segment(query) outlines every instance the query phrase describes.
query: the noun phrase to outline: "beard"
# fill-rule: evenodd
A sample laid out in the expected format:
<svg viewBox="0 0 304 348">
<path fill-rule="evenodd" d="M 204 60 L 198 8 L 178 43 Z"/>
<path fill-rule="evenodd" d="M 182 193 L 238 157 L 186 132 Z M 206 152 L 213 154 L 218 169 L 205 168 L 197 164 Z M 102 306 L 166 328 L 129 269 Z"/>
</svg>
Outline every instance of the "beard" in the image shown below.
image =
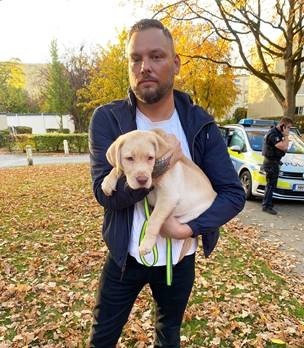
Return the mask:
<svg viewBox="0 0 304 348">
<path fill-rule="evenodd" d="M 158 102 L 165 96 L 173 89 L 173 78 L 169 78 L 167 82 L 161 85 L 157 85 L 156 88 L 141 88 L 140 84 L 138 85 L 132 86 L 131 84 L 131 88 L 137 99 L 144 103 L 149 104 L 153 104 Z"/>
</svg>

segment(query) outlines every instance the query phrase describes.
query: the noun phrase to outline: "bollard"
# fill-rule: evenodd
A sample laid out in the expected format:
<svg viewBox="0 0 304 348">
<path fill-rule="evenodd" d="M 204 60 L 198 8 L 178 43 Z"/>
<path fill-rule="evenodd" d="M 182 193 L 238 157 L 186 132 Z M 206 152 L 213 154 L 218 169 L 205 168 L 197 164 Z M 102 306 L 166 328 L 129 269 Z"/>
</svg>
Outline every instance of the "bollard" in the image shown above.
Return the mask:
<svg viewBox="0 0 304 348">
<path fill-rule="evenodd" d="M 69 150 L 68 141 L 67 140 L 63 140 L 64 150 L 65 155 L 69 155 Z"/>
<path fill-rule="evenodd" d="M 25 150 L 26 148 L 26 152 L 27 160 L 29 166 L 33 165 L 32 150 L 32 149 L 30 145 L 26 145 Z"/>
</svg>

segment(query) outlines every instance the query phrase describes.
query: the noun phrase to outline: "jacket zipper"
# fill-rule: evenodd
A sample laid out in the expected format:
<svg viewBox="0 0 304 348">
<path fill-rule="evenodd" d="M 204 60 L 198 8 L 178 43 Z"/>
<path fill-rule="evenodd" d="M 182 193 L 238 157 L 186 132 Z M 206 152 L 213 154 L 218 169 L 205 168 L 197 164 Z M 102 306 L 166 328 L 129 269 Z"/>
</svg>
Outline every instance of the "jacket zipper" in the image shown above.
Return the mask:
<svg viewBox="0 0 304 348">
<path fill-rule="evenodd" d="M 210 121 L 208 122 L 199 128 L 199 129 L 195 134 L 193 138 L 192 144 L 192 148 L 193 160 L 195 163 L 194 152 L 194 146 L 195 140 L 198 135 L 204 128 L 210 124 L 213 124 L 214 122 L 215 121 Z M 209 134 L 207 132 L 207 139 L 209 138 Z"/>
</svg>

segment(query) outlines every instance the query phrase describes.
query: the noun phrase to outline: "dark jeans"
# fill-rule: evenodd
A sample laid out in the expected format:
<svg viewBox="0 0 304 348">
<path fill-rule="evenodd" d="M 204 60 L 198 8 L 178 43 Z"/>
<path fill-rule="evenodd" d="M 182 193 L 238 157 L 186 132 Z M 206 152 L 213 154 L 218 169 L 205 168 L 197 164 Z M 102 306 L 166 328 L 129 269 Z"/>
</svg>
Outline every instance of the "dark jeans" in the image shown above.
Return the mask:
<svg viewBox="0 0 304 348">
<path fill-rule="evenodd" d="M 195 254 L 184 257 L 183 260 L 173 267 L 173 281 L 171 286 L 166 285 L 166 266 L 151 267 L 147 267 L 138 263 L 135 258 L 128 256 L 126 267 L 122 278 L 121 270 L 115 263 L 112 258 L 108 256 L 101 275 L 96 304 L 93 314 L 94 316 L 90 340 L 89 347 L 108 348 L 114 348 L 121 334 L 124 324 L 127 322 L 129 314 L 136 299 L 139 293 L 145 284 L 149 284 L 152 292 L 156 307 L 155 314 L 155 347 L 172 347 L 176 348 L 180 347 L 180 328 L 182 321 L 184 312 L 189 298 L 193 284 L 195 275 L 194 267 L 195 261 Z"/>
<path fill-rule="evenodd" d="M 263 168 L 266 173 L 266 181 L 267 183 L 265 189 L 264 196 L 262 204 L 264 208 L 271 207 L 273 206 L 272 201 L 273 193 L 276 187 L 278 179 L 280 166 L 279 162 L 264 162 Z"/>
</svg>

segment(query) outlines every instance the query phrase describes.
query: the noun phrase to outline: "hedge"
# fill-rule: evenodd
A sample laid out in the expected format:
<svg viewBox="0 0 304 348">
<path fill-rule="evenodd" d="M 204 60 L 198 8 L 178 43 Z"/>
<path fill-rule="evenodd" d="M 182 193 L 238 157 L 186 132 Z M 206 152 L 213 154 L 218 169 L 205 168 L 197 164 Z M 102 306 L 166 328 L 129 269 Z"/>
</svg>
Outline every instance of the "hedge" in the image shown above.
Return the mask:
<svg viewBox="0 0 304 348">
<path fill-rule="evenodd" d="M 46 133 L 65 133 L 66 134 L 70 133 L 70 129 L 68 128 L 64 128 L 60 130 L 60 132 L 59 131 L 59 129 L 55 128 L 47 128 L 46 131 Z"/>
<path fill-rule="evenodd" d="M 0 147 L 4 147 L 8 146 L 10 135 L 9 130 L 7 129 L 5 130 L 0 130 Z"/>
<path fill-rule="evenodd" d="M 19 135 L 18 133 L 15 137 L 10 139 L 10 144 L 9 148 L 14 151 L 25 151 L 26 145 L 30 145 L 33 151 L 50 152 L 64 152 L 63 140 L 67 140 L 68 142 L 70 152 L 88 152 L 88 134 L 86 133 L 67 134 L 55 133 L 50 133 L 48 134 L 39 135 L 25 134 Z"/>
<path fill-rule="evenodd" d="M 32 129 L 31 127 L 23 126 L 18 126 L 14 127 L 14 128 L 17 134 L 32 134 Z"/>
</svg>

